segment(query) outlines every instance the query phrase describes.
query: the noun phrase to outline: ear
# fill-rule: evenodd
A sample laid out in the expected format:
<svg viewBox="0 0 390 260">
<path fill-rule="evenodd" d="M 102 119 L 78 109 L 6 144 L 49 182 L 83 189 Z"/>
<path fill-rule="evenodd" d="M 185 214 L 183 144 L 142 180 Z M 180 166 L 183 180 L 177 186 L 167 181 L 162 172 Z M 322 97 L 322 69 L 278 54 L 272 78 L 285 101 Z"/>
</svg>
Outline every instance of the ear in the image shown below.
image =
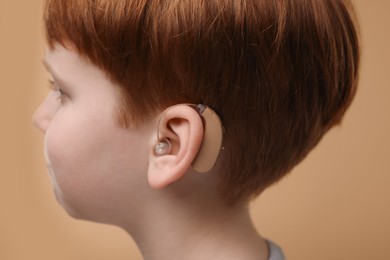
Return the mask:
<svg viewBox="0 0 390 260">
<path fill-rule="evenodd" d="M 176 105 L 169 108 L 162 113 L 160 119 L 157 129 L 158 133 L 158 138 L 151 149 L 148 170 L 148 181 L 150 186 L 157 189 L 162 188 L 180 179 L 187 171 L 196 157 L 201 146 L 203 138 L 203 125 L 201 117 L 197 111 L 187 105 L 183 104 L 184 105 Z M 153 151 L 157 142 L 165 138 L 171 142 L 171 151 L 167 154 L 157 156 Z"/>
</svg>

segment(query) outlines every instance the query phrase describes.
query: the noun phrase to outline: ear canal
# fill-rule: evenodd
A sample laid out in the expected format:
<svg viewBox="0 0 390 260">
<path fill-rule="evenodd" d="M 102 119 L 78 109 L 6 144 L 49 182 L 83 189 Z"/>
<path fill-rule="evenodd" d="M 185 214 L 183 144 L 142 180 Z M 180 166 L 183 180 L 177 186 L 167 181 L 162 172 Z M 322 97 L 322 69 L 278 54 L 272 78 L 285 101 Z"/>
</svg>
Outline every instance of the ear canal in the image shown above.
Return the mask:
<svg viewBox="0 0 390 260">
<path fill-rule="evenodd" d="M 157 143 L 155 147 L 154 152 L 156 156 L 160 156 L 164 155 L 169 154 L 169 153 L 171 149 L 171 145 L 170 141 L 166 138 L 164 138 L 164 139 Z"/>
</svg>

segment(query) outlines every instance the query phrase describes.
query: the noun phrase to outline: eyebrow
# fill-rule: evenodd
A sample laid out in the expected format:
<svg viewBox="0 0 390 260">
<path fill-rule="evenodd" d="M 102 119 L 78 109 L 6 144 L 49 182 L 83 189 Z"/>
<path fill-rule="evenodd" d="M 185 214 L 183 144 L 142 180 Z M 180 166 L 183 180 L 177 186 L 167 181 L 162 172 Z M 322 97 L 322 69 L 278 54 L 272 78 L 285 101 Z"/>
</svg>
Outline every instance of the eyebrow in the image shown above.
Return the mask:
<svg viewBox="0 0 390 260">
<path fill-rule="evenodd" d="M 48 72 L 52 75 L 53 79 L 63 87 L 68 87 L 69 85 L 66 81 L 61 78 L 54 70 L 50 64 L 44 59 L 43 58 L 42 63 L 43 65 Z"/>
</svg>

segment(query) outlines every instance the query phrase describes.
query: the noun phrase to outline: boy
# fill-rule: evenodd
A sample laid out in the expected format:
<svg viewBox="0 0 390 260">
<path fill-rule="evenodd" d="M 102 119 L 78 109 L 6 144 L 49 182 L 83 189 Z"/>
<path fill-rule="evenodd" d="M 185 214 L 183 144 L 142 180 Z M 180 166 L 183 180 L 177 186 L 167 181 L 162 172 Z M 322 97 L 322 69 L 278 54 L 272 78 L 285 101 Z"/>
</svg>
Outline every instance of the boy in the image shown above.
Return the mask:
<svg viewBox="0 0 390 260">
<path fill-rule="evenodd" d="M 48 45 L 44 64 L 53 77 L 53 89 L 34 115 L 34 122 L 45 134 L 45 155 L 57 200 L 72 217 L 116 225 L 126 230 L 138 245 L 145 259 L 284 259 L 278 246 L 260 236 L 253 227 L 248 211 L 248 201 L 284 176 L 308 154 L 330 128 L 340 122 L 356 91 L 359 59 L 358 41 L 350 3 L 342 0 L 278 0 L 214 0 L 206 1 L 174 0 L 104 0 L 96 1 L 74 0 L 48 0 L 46 7 L 45 22 Z"/>
</svg>

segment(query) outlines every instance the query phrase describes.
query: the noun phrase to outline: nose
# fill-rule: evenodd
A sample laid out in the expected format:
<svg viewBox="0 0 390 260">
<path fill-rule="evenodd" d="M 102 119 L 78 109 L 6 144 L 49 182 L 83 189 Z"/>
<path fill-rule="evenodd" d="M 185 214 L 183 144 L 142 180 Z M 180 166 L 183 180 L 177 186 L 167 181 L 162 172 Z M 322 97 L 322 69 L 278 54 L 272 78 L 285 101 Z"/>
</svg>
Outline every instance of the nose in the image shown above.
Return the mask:
<svg viewBox="0 0 390 260">
<path fill-rule="evenodd" d="M 58 109 L 57 106 L 53 100 L 53 96 L 51 92 L 46 98 L 44 102 L 39 106 L 33 114 L 32 119 L 34 125 L 40 130 L 44 133 L 45 133 L 50 124 L 51 121 Z"/>
</svg>

